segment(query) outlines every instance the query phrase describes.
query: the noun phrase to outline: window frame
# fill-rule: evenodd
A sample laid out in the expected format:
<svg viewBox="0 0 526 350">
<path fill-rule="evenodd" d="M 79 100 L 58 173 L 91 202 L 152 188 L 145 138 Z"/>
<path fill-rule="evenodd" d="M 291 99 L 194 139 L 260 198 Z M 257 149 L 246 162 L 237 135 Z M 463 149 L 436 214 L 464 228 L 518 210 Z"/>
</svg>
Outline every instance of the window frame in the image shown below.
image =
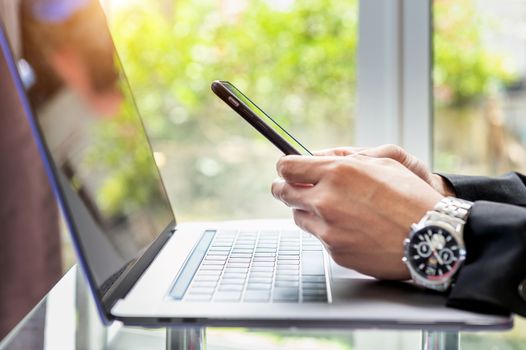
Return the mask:
<svg viewBox="0 0 526 350">
<path fill-rule="evenodd" d="M 358 59 L 356 134 L 357 146 L 374 146 L 386 143 L 396 143 L 422 160 L 428 167 L 432 165 L 433 114 L 432 99 L 432 0 L 360 0 Z"/>
</svg>

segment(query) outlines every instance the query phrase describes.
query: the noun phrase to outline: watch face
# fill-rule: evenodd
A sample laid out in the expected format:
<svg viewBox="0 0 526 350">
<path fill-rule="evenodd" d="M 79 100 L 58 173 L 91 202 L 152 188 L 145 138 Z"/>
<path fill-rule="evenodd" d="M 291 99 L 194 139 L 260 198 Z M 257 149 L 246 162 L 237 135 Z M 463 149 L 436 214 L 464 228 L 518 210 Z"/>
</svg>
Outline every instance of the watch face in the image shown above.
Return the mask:
<svg viewBox="0 0 526 350">
<path fill-rule="evenodd" d="M 440 281 L 449 277 L 455 273 L 459 267 L 460 261 L 464 258 L 465 254 L 464 249 L 460 247 L 456 238 L 447 230 L 438 226 L 427 226 L 413 234 L 408 244 L 407 251 L 407 259 L 417 273 L 426 279 L 432 281 Z"/>
</svg>

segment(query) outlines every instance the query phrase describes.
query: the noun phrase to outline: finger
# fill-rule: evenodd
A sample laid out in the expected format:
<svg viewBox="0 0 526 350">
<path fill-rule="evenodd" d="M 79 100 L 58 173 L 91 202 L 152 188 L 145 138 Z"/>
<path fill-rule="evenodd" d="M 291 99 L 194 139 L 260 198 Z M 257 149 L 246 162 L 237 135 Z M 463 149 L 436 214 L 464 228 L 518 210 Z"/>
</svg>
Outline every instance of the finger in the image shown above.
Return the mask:
<svg viewBox="0 0 526 350">
<path fill-rule="evenodd" d="M 364 155 L 371 157 L 382 158 L 389 158 L 394 160 L 398 162 L 407 167 L 414 165 L 418 160 L 413 156 L 407 152 L 401 147 L 397 145 L 391 144 L 387 144 L 376 147 L 363 150 L 358 153 Z"/>
<path fill-rule="evenodd" d="M 347 156 L 354 153 L 364 150 L 366 148 L 360 147 L 336 147 L 338 148 L 334 148 L 319 150 L 312 153 L 316 156 Z"/>
<path fill-rule="evenodd" d="M 291 183 L 316 184 L 322 177 L 326 170 L 328 165 L 339 159 L 336 157 L 319 157 L 297 156 L 285 156 L 280 159 L 277 164 L 277 171 L 280 176 L 288 182 Z"/>
<path fill-rule="evenodd" d="M 310 212 L 297 209 L 294 209 L 293 214 L 294 220 L 297 226 L 303 230 L 317 237 L 322 233 L 324 228 L 325 224 L 321 218 Z"/>
<path fill-rule="evenodd" d="M 301 186 L 297 186 L 289 184 L 282 179 L 276 179 L 272 184 L 272 188 L 271 190 L 274 197 L 293 209 L 299 209 L 307 211 L 312 211 L 312 206 L 309 200 L 312 196 L 308 192 L 312 187 Z"/>
<path fill-rule="evenodd" d="M 360 154 L 372 157 L 383 158 L 388 158 L 393 159 L 412 171 L 426 182 L 431 183 L 432 180 L 430 176 L 430 173 L 422 162 L 417 158 L 403 149 L 402 147 L 396 145 L 390 144 L 382 145 L 377 147 L 364 150 L 358 153 Z"/>
</svg>

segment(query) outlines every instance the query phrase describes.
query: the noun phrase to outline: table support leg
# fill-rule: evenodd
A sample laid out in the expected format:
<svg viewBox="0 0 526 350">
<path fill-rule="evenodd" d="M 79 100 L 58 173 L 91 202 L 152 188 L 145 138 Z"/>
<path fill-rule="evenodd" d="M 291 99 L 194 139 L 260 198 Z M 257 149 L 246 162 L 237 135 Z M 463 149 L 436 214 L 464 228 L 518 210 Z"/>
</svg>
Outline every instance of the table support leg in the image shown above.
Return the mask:
<svg viewBox="0 0 526 350">
<path fill-rule="evenodd" d="M 206 350 L 206 333 L 205 328 L 166 328 L 166 350 Z"/>
<path fill-rule="evenodd" d="M 460 340 L 458 332 L 424 331 L 422 333 L 422 350 L 458 350 Z"/>
</svg>

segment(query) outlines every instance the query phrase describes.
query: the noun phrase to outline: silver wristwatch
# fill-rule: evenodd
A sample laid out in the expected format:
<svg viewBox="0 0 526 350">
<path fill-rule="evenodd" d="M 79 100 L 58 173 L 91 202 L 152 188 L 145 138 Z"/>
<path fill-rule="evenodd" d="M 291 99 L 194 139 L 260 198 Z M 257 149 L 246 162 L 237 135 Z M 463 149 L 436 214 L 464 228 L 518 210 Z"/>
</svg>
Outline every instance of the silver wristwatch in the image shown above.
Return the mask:
<svg viewBox="0 0 526 350">
<path fill-rule="evenodd" d="M 453 197 L 446 197 L 436 204 L 433 210 L 426 213 L 419 223 L 412 225 L 410 234 L 404 241 L 404 256 L 403 260 L 407 265 L 414 283 L 419 286 L 439 291 L 446 291 L 452 283 L 466 256 L 466 252 L 463 237 L 463 230 L 471 207 L 474 203 Z"/>
</svg>

